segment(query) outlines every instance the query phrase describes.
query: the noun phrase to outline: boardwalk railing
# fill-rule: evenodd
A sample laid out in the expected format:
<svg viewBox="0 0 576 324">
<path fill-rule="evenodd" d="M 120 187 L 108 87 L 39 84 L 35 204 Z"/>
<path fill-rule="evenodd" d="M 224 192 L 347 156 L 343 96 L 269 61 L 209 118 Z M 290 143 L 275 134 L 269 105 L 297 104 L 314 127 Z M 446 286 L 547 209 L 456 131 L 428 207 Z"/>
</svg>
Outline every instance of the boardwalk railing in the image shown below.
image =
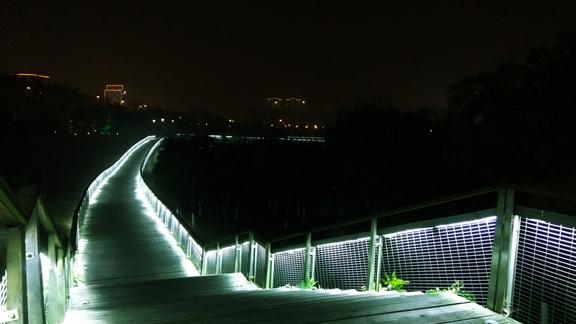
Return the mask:
<svg viewBox="0 0 576 324">
<path fill-rule="evenodd" d="M 142 181 L 156 210 L 201 274 L 213 274 L 239 272 L 262 287 L 296 286 L 309 279 L 317 280 L 319 287 L 364 290 L 380 290 L 386 274 L 393 274 L 411 282 L 407 289 L 425 291 L 429 289 L 447 288 L 456 281 L 463 281 L 465 290 L 471 294 L 479 304 L 523 322 L 541 322 L 566 323 L 576 316 L 576 216 L 576 197 L 559 193 L 539 192 L 533 189 L 510 186 L 490 188 L 395 210 L 378 216 L 267 241 L 250 231 L 204 245 L 190 235 L 185 223 L 167 208 Z"/>
<path fill-rule="evenodd" d="M 1 247 L 6 250 L 0 251 L 2 262 L 2 279 L 0 285 L 0 323 L 59 323 L 63 319 L 68 303 L 68 298 L 70 271 L 70 262 L 65 245 L 58 234 L 45 206 L 44 201 L 36 187 L 26 187 L 16 198 L 0 176 L 0 234 L 3 238 Z"/>
<path fill-rule="evenodd" d="M 77 248 L 78 240 L 80 239 L 84 221 L 89 204 L 97 199 L 101 188 L 107 181 L 125 162 L 135 151 L 156 138 L 155 136 L 148 136 L 135 144 L 126 152 L 112 165 L 101 173 L 93 180 L 85 191 L 79 204 L 74 214 L 70 235 L 70 239 L 72 258 Z"/>
</svg>

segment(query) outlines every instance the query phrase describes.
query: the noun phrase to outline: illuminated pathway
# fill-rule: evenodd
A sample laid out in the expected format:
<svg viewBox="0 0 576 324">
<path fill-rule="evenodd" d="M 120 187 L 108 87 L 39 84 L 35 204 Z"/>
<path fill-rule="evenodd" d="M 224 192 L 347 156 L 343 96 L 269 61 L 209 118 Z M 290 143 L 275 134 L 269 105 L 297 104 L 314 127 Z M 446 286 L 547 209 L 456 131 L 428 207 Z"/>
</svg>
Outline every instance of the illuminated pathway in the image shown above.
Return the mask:
<svg viewBox="0 0 576 324">
<path fill-rule="evenodd" d="M 422 323 L 445 322 L 485 323 L 488 319 L 509 323 L 514 322 L 453 294 L 425 295 L 328 290 L 308 290 L 281 288 L 269 290 L 258 288 L 239 273 L 209 276 L 199 276 L 164 226 L 145 202 L 137 184 L 140 165 L 152 143 L 148 142 L 133 152 L 110 178 L 92 195 L 78 245 L 76 257 L 76 275 L 80 285 L 71 289 L 69 309 L 64 322 L 72 324 L 101 323 L 245 323 L 263 322 L 302 323 L 332 321 L 342 323 L 375 322 L 399 322 Z"/>
<path fill-rule="evenodd" d="M 160 221 L 152 215 L 151 210 L 141 198 L 137 185 L 137 179 L 140 165 L 152 143 L 148 143 L 137 149 L 107 181 L 91 199 L 79 242 L 76 257 L 76 274 L 80 287 L 76 287 L 71 290 L 70 308 L 66 319 L 66 323 L 83 323 L 87 321 L 102 322 L 115 321 L 108 316 L 114 314 L 109 307 L 105 310 L 92 307 L 106 302 L 118 302 L 115 297 L 107 294 L 110 290 L 129 291 L 123 286 L 139 287 L 145 291 L 139 296 L 144 299 L 148 294 L 160 299 L 165 298 L 162 293 L 168 294 L 188 285 L 173 278 L 187 278 L 198 274 L 194 268 Z M 166 291 L 158 288 L 158 282 L 164 279 L 171 279 L 160 286 L 169 287 L 172 291 Z"/>
</svg>

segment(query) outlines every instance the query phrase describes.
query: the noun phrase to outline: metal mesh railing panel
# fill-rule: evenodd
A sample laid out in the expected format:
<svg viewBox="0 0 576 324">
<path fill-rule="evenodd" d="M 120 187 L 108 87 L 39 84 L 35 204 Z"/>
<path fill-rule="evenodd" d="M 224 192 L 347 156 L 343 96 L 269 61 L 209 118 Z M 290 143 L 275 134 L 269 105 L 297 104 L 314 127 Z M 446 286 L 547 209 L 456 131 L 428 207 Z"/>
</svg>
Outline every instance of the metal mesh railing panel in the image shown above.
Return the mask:
<svg viewBox="0 0 576 324">
<path fill-rule="evenodd" d="M 206 253 L 206 273 L 209 274 L 216 274 L 217 269 L 217 251 L 210 251 Z"/>
<path fill-rule="evenodd" d="M 266 249 L 262 246 L 259 244 L 257 244 L 256 253 L 256 284 L 260 287 L 265 287 L 266 283 L 266 269 L 267 265 L 266 254 Z"/>
<path fill-rule="evenodd" d="M 493 243 L 495 231 L 496 217 L 490 217 L 479 220 L 439 226 L 402 232 L 394 235 L 383 237 L 382 262 L 381 278 L 384 278 L 386 273 L 391 274 L 396 271 L 397 276 L 411 283 L 404 288 L 411 291 L 418 290 L 423 291 L 436 288 L 447 288 L 457 280 L 463 280 L 465 290 L 474 294 L 477 304 L 486 305 L 489 284 Z"/>
<path fill-rule="evenodd" d="M 187 251 L 187 255 L 190 259 L 197 269 L 200 269 L 202 261 L 202 247 L 196 243 L 192 237 L 188 234 L 187 236 L 188 246 Z"/>
<path fill-rule="evenodd" d="M 521 218 L 513 296 L 512 317 L 522 322 L 531 323 L 541 322 L 542 315 L 548 313 L 547 323 L 573 323 L 576 319 L 576 228 L 564 226 L 534 219 Z"/>
<path fill-rule="evenodd" d="M 222 256 L 222 268 L 221 273 L 234 273 L 235 271 L 235 262 L 236 250 L 235 246 L 232 246 L 221 250 Z"/>
<path fill-rule="evenodd" d="M 244 242 L 241 246 L 241 271 L 243 275 L 247 278 L 249 278 L 250 260 L 250 246 L 249 242 Z"/>
<path fill-rule="evenodd" d="M 321 288 L 327 288 L 354 289 L 361 290 L 365 288 L 367 281 L 367 272 L 369 249 L 370 242 L 369 238 L 320 245 L 316 246 L 315 278 Z"/>
<path fill-rule="evenodd" d="M 7 274 L 6 270 L 5 270 L 0 283 L 0 312 L 3 312 L 7 310 Z"/>
<path fill-rule="evenodd" d="M 281 287 L 287 285 L 297 286 L 304 279 L 305 263 L 305 257 L 306 253 L 304 248 L 289 251 L 274 253 L 274 264 L 273 287 Z"/>
</svg>

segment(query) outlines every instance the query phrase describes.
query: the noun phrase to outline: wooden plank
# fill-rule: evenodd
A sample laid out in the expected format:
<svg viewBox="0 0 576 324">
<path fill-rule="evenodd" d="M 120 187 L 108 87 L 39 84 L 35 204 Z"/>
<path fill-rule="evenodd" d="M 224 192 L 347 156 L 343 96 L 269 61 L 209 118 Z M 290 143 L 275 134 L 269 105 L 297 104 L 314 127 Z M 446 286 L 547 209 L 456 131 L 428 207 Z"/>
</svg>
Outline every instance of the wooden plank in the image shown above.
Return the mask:
<svg viewBox="0 0 576 324">
<path fill-rule="evenodd" d="M 485 317 L 467 319 L 453 322 L 453 323 L 464 324 L 474 324 L 483 323 L 481 324 L 490 323 L 511 324 L 519 324 L 521 323 L 513 319 L 500 315 L 491 315 L 489 316 L 483 316 Z M 488 322 L 491 321 L 493 322 Z"/>
<path fill-rule="evenodd" d="M 324 301 L 313 299 L 303 302 L 298 302 L 278 304 L 267 302 L 267 305 L 255 305 L 251 307 L 245 307 L 237 311 L 227 312 L 225 309 L 215 314 L 210 315 L 211 320 L 231 321 L 236 318 L 241 318 L 241 322 L 265 322 L 279 319 L 296 322 L 335 320 L 343 318 L 368 316 L 378 314 L 400 312 L 417 309 L 421 309 L 468 302 L 459 298 L 454 299 L 449 296 L 424 295 L 389 297 L 385 296 L 371 295 L 364 298 L 345 296 L 329 301 Z"/>
<path fill-rule="evenodd" d="M 441 323 L 472 319 L 478 319 L 487 316 L 493 316 L 495 313 L 475 303 L 464 303 L 462 304 L 456 304 L 405 311 L 379 314 L 369 316 L 353 317 L 345 318 L 332 322 L 335 323 L 400 323 Z"/>
</svg>

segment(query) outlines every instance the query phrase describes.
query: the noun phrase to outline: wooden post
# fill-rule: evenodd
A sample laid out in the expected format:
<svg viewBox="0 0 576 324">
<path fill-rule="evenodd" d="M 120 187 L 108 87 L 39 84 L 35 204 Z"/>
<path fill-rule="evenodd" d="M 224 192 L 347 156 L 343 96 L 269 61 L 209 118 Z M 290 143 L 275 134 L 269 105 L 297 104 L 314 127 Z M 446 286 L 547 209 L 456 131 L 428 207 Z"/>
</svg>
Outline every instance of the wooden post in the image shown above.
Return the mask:
<svg viewBox="0 0 576 324">
<path fill-rule="evenodd" d="M 234 272 L 236 273 L 241 272 L 241 256 L 242 248 L 240 244 L 239 243 L 239 239 L 237 235 L 235 237 L 235 259 Z"/>
<path fill-rule="evenodd" d="M 56 256 L 57 260 L 56 265 L 56 285 L 58 293 L 57 294 L 58 303 L 59 309 L 58 307 L 59 314 L 56 322 L 61 322 L 64 318 L 67 307 L 66 280 L 67 282 L 66 275 L 64 264 L 66 261 L 64 251 L 62 247 L 56 247 Z"/>
<path fill-rule="evenodd" d="M 256 247 L 253 233 L 249 231 L 249 273 L 248 280 L 252 281 L 253 283 L 255 280 L 256 264 Z"/>
<path fill-rule="evenodd" d="M 493 248 L 490 277 L 490 282 L 486 307 L 498 313 L 503 313 L 506 306 L 509 286 L 510 281 L 514 279 L 510 270 L 513 266 L 514 255 L 516 252 L 513 247 L 515 246 L 514 239 L 516 236 L 514 234 L 514 191 L 510 189 L 501 189 L 498 191 L 497 214 L 497 220 Z"/>
<path fill-rule="evenodd" d="M 201 275 L 206 275 L 207 269 L 207 253 L 206 249 L 203 249 L 202 253 L 201 268 Z"/>
<path fill-rule="evenodd" d="M 26 279 L 27 287 L 28 309 L 28 318 L 30 323 L 45 323 L 44 301 L 42 279 L 41 264 L 39 252 L 39 227 L 37 206 L 35 207 L 26 229 L 26 239 L 25 243 L 26 249 Z"/>
<path fill-rule="evenodd" d="M 58 321 L 60 305 L 59 295 L 59 291 L 55 269 L 58 263 L 56 249 L 57 241 L 56 234 L 52 233 L 48 237 L 48 258 L 50 261 L 49 269 L 44 269 L 49 271 L 48 296 L 44 296 L 45 299 L 47 299 L 49 307 L 47 308 L 48 314 L 47 313 L 48 322 L 53 323 L 57 323 Z"/>
<path fill-rule="evenodd" d="M 16 310 L 18 314 L 19 319 L 10 323 L 28 323 L 28 317 L 27 302 L 25 248 L 25 225 L 8 228 L 7 243 L 7 302 L 7 310 Z"/>
<path fill-rule="evenodd" d="M 220 244 L 218 241 L 217 246 L 216 255 L 216 259 L 215 274 L 221 274 L 222 264 L 222 252 L 220 248 Z"/>
</svg>

